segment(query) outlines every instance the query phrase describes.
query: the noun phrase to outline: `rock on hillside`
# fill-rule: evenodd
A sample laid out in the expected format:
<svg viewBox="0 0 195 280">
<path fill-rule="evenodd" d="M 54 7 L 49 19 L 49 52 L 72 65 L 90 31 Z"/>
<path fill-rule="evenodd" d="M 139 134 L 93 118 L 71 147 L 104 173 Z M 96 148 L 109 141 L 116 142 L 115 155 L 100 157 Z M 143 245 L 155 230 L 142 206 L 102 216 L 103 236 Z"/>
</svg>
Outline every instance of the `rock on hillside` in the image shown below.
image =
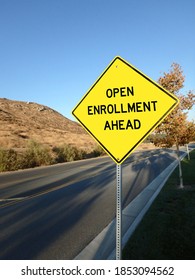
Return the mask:
<svg viewBox="0 0 195 280">
<path fill-rule="evenodd" d="M 92 150 L 96 145 L 95 141 L 88 134 L 79 124 L 70 120 L 51 108 L 32 102 L 26 102 L 9 100 L 4 98 L 0 98 L 0 147 L 5 148 L 25 148 L 28 141 L 31 139 L 43 144 L 48 145 L 51 147 L 59 146 L 65 143 L 70 144 L 82 149 L 88 150 Z"/>
</svg>

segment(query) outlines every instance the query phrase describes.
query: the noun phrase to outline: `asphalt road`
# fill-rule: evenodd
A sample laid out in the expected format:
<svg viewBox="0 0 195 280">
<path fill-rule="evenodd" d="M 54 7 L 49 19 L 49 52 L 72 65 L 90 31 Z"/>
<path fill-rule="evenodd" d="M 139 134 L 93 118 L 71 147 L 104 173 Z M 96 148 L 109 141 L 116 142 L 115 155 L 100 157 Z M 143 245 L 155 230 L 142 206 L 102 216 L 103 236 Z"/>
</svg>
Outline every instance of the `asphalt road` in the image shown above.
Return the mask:
<svg viewBox="0 0 195 280">
<path fill-rule="evenodd" d="M 93 159 L 28 170 L 0 174 L 0 259 L 43 259 L 47 260 L 52 259 L 72 259 L 115 217 L 116 199 L 116 164 L 108 157 Z M 158 175 L 176 158 L 172 150 L 153 150 L 133 153 L 122 165 L 122 178 L 123 208 L 134 198 Z"/>
</svg>

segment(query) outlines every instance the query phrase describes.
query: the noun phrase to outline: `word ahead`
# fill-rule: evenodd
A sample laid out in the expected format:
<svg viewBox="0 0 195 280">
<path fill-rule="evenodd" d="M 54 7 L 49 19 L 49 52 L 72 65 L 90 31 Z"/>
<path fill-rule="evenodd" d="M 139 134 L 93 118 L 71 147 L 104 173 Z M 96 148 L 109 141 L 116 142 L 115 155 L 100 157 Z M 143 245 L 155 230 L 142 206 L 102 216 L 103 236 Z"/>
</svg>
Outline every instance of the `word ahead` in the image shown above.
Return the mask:
<svg viewBox="0 0 195 280">
<path fill-rule="evenodd" d="M 139 129 L 141 126 L 141 122 L 137 119 L 132 120 L 134 121 L 129 120 L 125 121 L 127 120 L 117 120 L 113 121 L 113 120 L 109 122 L 110 121 L 106 121 L 105 125 L 104 130 L 108 129 L 112 130 L 117 129 L 117 130 L 132 129 Z"/>
<path fill-rule="evenodd" d="M 82 125 L 94 138 L 112 158 L 118 164 L 122 163 L 132 151 L 136 148 L 175 107 L 179 100 L 172 94 L 167 91 L 120 57 L 116 57 L 106 69 L 99 78 L 89 90 L 75 108 L 72 113 Z"/>
</svg>

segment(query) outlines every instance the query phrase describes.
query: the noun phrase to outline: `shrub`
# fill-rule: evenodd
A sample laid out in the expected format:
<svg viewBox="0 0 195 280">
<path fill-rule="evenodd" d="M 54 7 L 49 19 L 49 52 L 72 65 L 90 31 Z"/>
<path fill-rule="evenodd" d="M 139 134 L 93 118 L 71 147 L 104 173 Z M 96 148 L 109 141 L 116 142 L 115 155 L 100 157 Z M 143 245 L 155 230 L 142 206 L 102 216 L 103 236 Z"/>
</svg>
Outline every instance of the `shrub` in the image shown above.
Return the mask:
<svg viewBox="0 0 195 280">
<path fill-rule="evenodd" d="M 65 145 L 58 147 L 54 147 L 52 151 L 56 153 L 56 157 L 55 161 L 58 163 L 67 162 L 71 161 L 78 160 L 82 159 L 86 157 L 86 153 L 82 150 L 77 149 L 77 148 L 67 144 L 63 144 Z"/>
<path fill-rule="evenodd" d="M 106 154 L 102 147 L 98 145 L 90 154 L 90 157 L 98 157 Z"/>
<path fill-rule="evenodd" d="M 25 151 L 20 160 L 20 168 L 30 168 L 43 165 L 49 165 L 53 163 L 53 160 L 50 152 L 49 149 L 40 144 L 33 140 L 32 139 L 29 143 L 27 150 Z"/>
<path fill-rule="evenodd" d="M 17 152 L 12 149 L 6 150 L 0 149 L 0 172 L 7 171 L 12 171 L 17 169 L 18 160 L 18 156 Z"/>
<path fill-rule="evenodd" d="M 97 157 L 105 154 L 104 150 L 98 145 L 90 154 L 86 154 L 86 152 L 73 146 L 66 144 L 62 146 L 58 147 L 54 147 L 51 153 L 51 151 L 48 148 L 33 140 L 31 140 L 28 145 L 26 151 L 22 153 L 17 153 L 15 150 L 11 149 L 8 150 L 0 149 L 0 172 L 7 171 L 13 171 L 19 169 L 31 168 L 36 167 L 43 165 L 50 165 L 56 163 L 68 162 L 87 158 L 92 157 Z M 52 152 L 56 155 L 52 156 Z"/>
</svg>

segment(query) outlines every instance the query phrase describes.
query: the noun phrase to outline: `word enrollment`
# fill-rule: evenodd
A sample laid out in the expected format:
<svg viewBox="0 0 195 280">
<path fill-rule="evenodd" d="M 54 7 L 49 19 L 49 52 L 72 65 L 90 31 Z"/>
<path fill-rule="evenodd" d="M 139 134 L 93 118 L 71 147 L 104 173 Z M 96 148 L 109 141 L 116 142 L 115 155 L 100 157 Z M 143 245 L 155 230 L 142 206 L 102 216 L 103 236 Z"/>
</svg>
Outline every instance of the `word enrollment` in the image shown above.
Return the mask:
<svg viewBox="0 0 195 280">
<path fill-rule="evenodd" d="M 104 115 L 117 114 L 124 114 L 137 113 L 156 111 L 157 107 L 157 101 L 151 100 L 152 101 L 142 102 L 137 102 L 115 103 L 103 104 L 92 106 L 93 105 L 87 106 L 88 113 L 89 117 L 91 115 L 101 115 L 106 114 Z M 119 130 L 136 129 L 140 129 L 141 127 L 141 121 L 138 119 L 128 119 L 124 118 L 126 119 L 108 120 L 110 121 L 106 120 L 104 127 L 104 130 Z M 119 88 L 107 89 L 105 93 L 107 98 L 112 101 L 113 101 L 113 97 L 115 101 L 117 97 L 128 97 L 128 102 L 133 95 L 134 98 L 134 88 L 132 87 L 121 87 Z"/>
</svg>

